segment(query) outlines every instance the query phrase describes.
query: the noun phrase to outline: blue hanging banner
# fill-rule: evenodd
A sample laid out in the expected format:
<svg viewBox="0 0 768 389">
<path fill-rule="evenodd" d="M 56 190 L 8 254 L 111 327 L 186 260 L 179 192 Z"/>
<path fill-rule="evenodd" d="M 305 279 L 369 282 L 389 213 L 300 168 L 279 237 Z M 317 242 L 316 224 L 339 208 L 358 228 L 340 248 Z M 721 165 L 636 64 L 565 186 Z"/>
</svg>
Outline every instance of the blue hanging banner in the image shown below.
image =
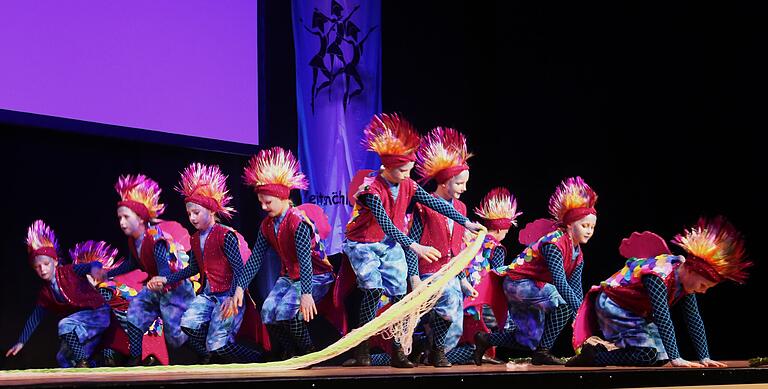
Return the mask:
<svg viewBox="0 0 768 389">
<path fill-rule="evenodd" d="M 364 150 L 362 143 L 363 130 L 373 116 L 381 112 L 381 0 L 336 1 L 332 0 L 293 0 L 292 6 L 296 64 L 296 85 L 299 131 L 299 159 L 302 170 L 309 178 L 309 189 L 301 192 L 303 202 L 316 204 L 323 208 L 329 218 L 333 231 L 326 240 L 326 250 L 329 255 L 340 252 L 346 224 L 349 220 L 352 208 L 346 192 L 355 172 L 361 169 L 377 169 L 380 164 L 377 154 Z"/>
</svg>

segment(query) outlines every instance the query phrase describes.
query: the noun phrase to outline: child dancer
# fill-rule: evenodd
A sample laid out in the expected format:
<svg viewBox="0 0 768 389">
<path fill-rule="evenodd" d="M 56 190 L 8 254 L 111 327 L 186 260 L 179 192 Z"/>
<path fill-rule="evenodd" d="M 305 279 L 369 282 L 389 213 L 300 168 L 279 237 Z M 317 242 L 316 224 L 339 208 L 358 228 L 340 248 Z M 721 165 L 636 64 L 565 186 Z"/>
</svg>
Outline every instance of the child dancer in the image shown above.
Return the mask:
<svg viewBox="0 0 768 389">
<path fill-rule="evenodd" d="M 704 325 L 699 313 L 695 294 L 705 292 L 714 285 L 726 280 L 743 283 L 747 276 L 745 269 L 752 264 L 744 260 L 744 242 L 738 231 L 721 216 L 710 220 L 701 218 L 694 227 L 675 237 L 672 242 L 685 250 L 686 255 L 672 255 L 663 239 L 652 233 L 635 234 L 622 242 L 621 254 L 629 258 L 623 268 L 598 286 L 591 289 L 578 313 L 574 331 L 574 348 L 581 348 L 581 353 L 567 362 L 569 366 L 594 366 L 617 365 L 644 366 L 668 363 L 677 367 L 726 367 L 724 363 L 710 359 Z M 677 349 L 676 332 L 670 316 L 670 306 L 682 305 L 688 332 L 693 341 L 698 362 L 684 360 Z M 585 342 L 593 333 L 600 334 L 616 348 L 610 351 L 601 343 Z"/>
<path fill-rule="evenodd" d="M 291 189 L 306 189 L 308 184 L 304 174 L 299 171 L 298 163 L 292 153 L 279 147 L 274 147 L 260 152 L 250 160 L 244 171 L 245 184 L 252 186 L 256 192 L 262 208 L 268 216 L 262 221 L 254 247 L 246 265 L 246 275 L 235 294 L 240 297 L 260 268 L 267 243 L 277 252 L 282 264 L 281 274 L 262 306 L 262 321 L 271 328 L 283 347 L 284 359 L 293 355 L 295 349 L 300 355 L 314 351 L 307 323 L 313 319 L 318 312 L 316 304 L 326 295 L 335 279 L 332 266 L 325 255 L 319 233 L 307 211 L 311 209 L 317 212 L 316 220 L 325 216 L 320 208 L 311 204 L 294 207 L 289 197 Z"/>
<path fill-rule="evenodd" d="M 406 211 L 412 200 L 423 204 L 448 217 L 473 232 L 479 231 L 482 226 L 467 219 L 447 203 L 430 195 L 409 177 L 415 161 L 415 153 L 420 141 L 418 134 L 408 122 L 396 115 L 383 114 L 375 117 L 365 130 L 365 146 L 380 155 L 384 169 L 367 176 L 355 196 L 356 200 L 353 216 L 348 224 L 343 249 L 351 264 L 357 279 L 358 286 L 364 294 L 361 303 L 359 326 L 363 325 L 374 318 L 380 297 L 385 294 L 392 298 L 393 303 L 399 301 L 406 292 L 407 266 L 403 249 L 408 248 L 419 256 L 434 261 L 440 258 L 441 254 L 437 249 L 419 244 L 403 233 L 406 229 Z M 369 366 L 371 362 L 368 341 L 364 341 L 356 348 L 354 358 L 345 362 L 344 366 Z M 400 345 L 395 342 L 392 353 L 392 367 L 414 367 L 406 357 Z"/>
<path fill-rule="evenodd" d="M 167 277 L 159 276 L 150 281 L 149 289 L 157 289 L 165 285 L 173 285 L 200 272 L 204 282 L 203 291 L 197 295 L 182 316 L 181 328 L 189 337 L 190 344 L 202 358 L 201 363 L 207 363 L 210 353 L 238 362 L 254 362 L 260 360 L 261 353 L 235 341 L 243 319 L 244 309 L 233 311 L 231 301 L 237 285 L 243 285 L 244 269 L 242 250 L 248 249 L 235 230 L 218 222 L 218 217 L 229 218 L 235 210 L 227 205 L 231 199 L 226 186 L 226 178 L 217 166 L 193 163 L 182 172 L 180 184 L 177 190 L 183 195 L 190 222 L 197 230 L 191 238 L 190 266 Z M 236 306 L 242 305 L 242 301 L 238 301 Z"/>
<path fill-rule="evenodd" d="M 17 343 L 7 351 L 6 356 L 16 355 L 22 349 L 46 314 L 52 313 L 61 318 L 58 323 L 58 334 L 62 344 L 56 358 L 61 367 L 76 367 L 81 368 L 90 366 L 89 360 L 100 340 L 100 336 L 110 324 L 110 309 L 101 296 L 85 277 L 89 274 L 99 278 L 98 272 L 101 268 L 99 263 L 71 264 L 59 264 L 58 243 L 52 229 L 41 220 L 37 220 L 29 228 L 27 234 L 28 260 L 35 272 L 46 284 L 40 290 L 34 310 L 27 321 Z"/>
<path fill-rule="evenodd" d="M 182 239 L 189 235 L 185 229 L 175 222 L 160 222 L 157 218 L 165 211 L 165 205 L 159 202 L 161 190 L 157 183 L 144 175 L 139 174 L 135 176 L 127 175 L 118 178 L 115 188 L 121 199 L 117 204 L 117 214 L 120 227 L 128 238 L 129 257 L 123 264 L 108 272 L 109 277 L 121 275 L 138 268 L 147 273 L 149 277 L 161 276 L 167 277 L 185 267 L 177 253 L 177 245 L 170 231 L 184 234 L 175 238 Z M 142 361 L 142 341 L 144 334 L 158 317 L 162 317 L 164 336 L 168 345 L 176 349 L 186 342 L 188 337 L 182 330 L 180 324 L 182 316 L 196 295 L 190 280 L 184 279 L 179 282 L 170 284 L 167 288 L 153 290 L 145 287 L 131 300 L 126 316 L 118 316 L 118 320 L 128 320 L 122 324 L 130 341 L 130 356 L 129 365 L 149 365 L 155 363 L 152 358 Z"/>
<path fill-rule="evenodd" d="M 532 364 L 561 365 L 565 363 L 553 356 L 549 351 L 562 329 L 571 319 L 581 303 L 583 295 L 581 281 L 583 266 L 583 255 L 580 245 L 587 243 L 594 233 L 596 218 L 595 203 L 598 195 L 579 177 L 565 179 L 549 200 L 549 210 L 556 222 L 541 219 L 530 224 L 521 232 L 522 241 L 531 244 L 500 273 L 506 274 L 503 285 L 509 308 L 509 313 L 516 328 L 487 336 L 487 342 L 482 334 L 477 339 L 477 353 L 482 355 L 489 346 L 507 345 L 512 347 L 523 346 L 533 350 Z"/>
<path fill-rule="evenodd" d="M 418 150 L 415 167 L 423 184 L 434 179 L 438 186 L 432 196 L 456 209 L 461 215 L 466 216 L 466 205 L 458 199 L 465 192 L 469 178 L 469 167 L 466 162 L 471 155 L 467 150 L 465 136 L 454 129 L 437 127 L 424 138 Z M 433 247 L 440 252 L 440 257 L 434 261 L 427 257 L 418 258 L 415 252 L 407 249 L 408 272 L 413 288 L 449 262 L 463 247 L 464 228 L 445 216 L 421 204 L 417 204 L 408 236 L 414 241 L 424 245 Z M 429 355 L 429 363 L 436 367 L 450 367 L 452 362 L 460 362 L 472 356 L 472 349 L 465 347 L 457 347 L 463 326 L 463 309 L 464 291 L 476 298 L 476 292 L 465 278 L 463 273 L 459 273 L 445 288 L 428 317 L 432 335 L 432 349 Z"/>
<path fill-rule="evenodd" d="M 465 328 L 463 339 L 475 343 L 477 338 L 481 338 L 480 344 L 488 344 L 487 338 L 491 327 L 503 326 L 507 317 L 507 303 L 501 287 L 502 279 L 496 271 L 504 266 L 506 255 L 506 249 L 501 243 L 506 237 L 512 226 L 517 226 L 516 218 L 523 213 L 517 211 L 517 201 L 506 188 L 498 187 L 491 190 L 482 200 L 480 204 L 474 211 L 476 215 L 480 217 L 480 221 L 488 230 L 481 250 L 470 265 L 465 271 L 468 280 L 478 292 L 478 296 L 472 299 L 468 298 L 464 300 L 464 322 Z M 495 359 L 485 357 L 485 347 L 475 349 L 474 358 L 475 363 L 479 365 L 485 360 L 490 362 L 497 363 Z"/>
</svg>

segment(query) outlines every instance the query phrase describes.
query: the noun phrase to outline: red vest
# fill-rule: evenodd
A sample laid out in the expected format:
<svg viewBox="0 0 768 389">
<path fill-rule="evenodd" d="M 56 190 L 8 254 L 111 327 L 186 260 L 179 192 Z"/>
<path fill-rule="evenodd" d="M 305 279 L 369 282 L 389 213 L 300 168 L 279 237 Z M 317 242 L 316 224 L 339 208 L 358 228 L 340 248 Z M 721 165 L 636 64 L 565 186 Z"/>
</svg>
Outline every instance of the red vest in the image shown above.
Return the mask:
<svg viewBox="0 0 768 389">
<path fill-rule="evenodd" d="M 431 246 L 440 251 L 442 257 L 437 261 L 430 263 L 419 257 L 419 274 L 430 274 L 437 271 L 461 251 L 463 244 L 464 227 L 453 221 L 453 228 L 452 232 L 448 228 L 448 218 L 426 206 L 421 204 L 417 204 L 416 208 L 421 220 L 423 227 L 423 232 L 419 243 L 427 246 Z M 457 199 L 453 199 L 453 207 L 461 214 L 466 216 L 466 205 Z"/>
<path fill-rule="evenodd" d="M 650 299 L 645 287 L 642 282 L 642 275 L 652 275 L 660 277 L 668 289 L 668 303 L 671 308 L 685 293 L 678 294 L 677 270 L 684 261 L 684 257 L 671 255 L 661 255 L 654 258 L 639 259 L 633 258 L 627 261 L 625 268 L 616 273 L 600 285 L 605 294 L 618 305 L 642 317 L 649 317 L 651 313 Z M 662 259 L 669 265 L 665 266 L 656 266 L 656 262 Z M 635 267 L 640 269 L 635 271 Z"/>
<path fill-rule="evenodd" d="M 98 308 L 106 304 L 105 300 L 95 288 L 90 284 L 86 278 L 80 276 L 75 273 L 72 265 L 62 265 L 57 267 L 55 273 L 56 281 L 66 302 L 62 303 L 57 300 L 52 290 L 52 285 L 48 285 L 40 290 L 38 297 L 37 304 L 57 314 L 65 316 L 79 311 Z"/>
<path fill-rule="evenodd" d="M 416 182 L 408 178 L 399 183 L 399 191 L 396 201 L 392 196 L 388 184 L 384 178 L 377 174 L 370 184 L 362 191 L 356 194 L 356 199 L 365 194 L 377 195 L 381 200 L 384 210 L 395 226 L 401 231 L 407 231 L 406 211 L 415 193 L 417 186 Z M 383 240 L 385 235 L 369 208 L 357 202 L 354 208 L 352 218 L 346 227 L 346 238 L 352 241 L 366 243 L 379 242 Z"/>
<path fill-rule="evenodd" d="M 201 231 L 197 231 L 191 236 L 190 241 L 197 262 L 200 269 L 200 273 L 208 284 L 211 293 L 216 293 L 229 291 L 233 282 L 233 272 L 224 252 L 224 243 L 226 234 L 230 231 L 234 233 L 236 232 L 232 229 L 216 223 L 206 238 L 205 247 L 205 251 L 201 253 L 200 244 L 200 237 Z"/>
<path fill-rule="evenodd" d="M 583 260 L 583 252 L 580 250 L 577 258 L 573 258 L 573 243 L 569 236 L 562 230 L 559 229 L 546 235 L 528 247 L 516 258 L 509 265 L 508 275 L 512 280 L 532 279 L 540 283 L 552 283 L 552 275 L 548 268 L 540 249 L 546 244 L 553 244 L 562 251 L 564 268 L 566 277 L 570 278 L 573 271 Z"/>
<path fill-rule="evenodd" d="M 149 274 L 149 278 L 159 275 L 156 262 L 154 255 L 154 248 L 156 241 L 154 237 L 147 232 L 145 232 L 141 247 L 141 252 L 137 253 L 134 237 L 129 237 L 128 242 L 129 249 L 132 256 L 137 259 L 137 261 L 142 270 Z M 159 236 L 158 240 L 164 240 L 163 236 Z"/>
<path fill-rule="evenodd" d="M 282 266 L 281 273 L 282 276 L 287 276 L 293 280 L 298 280 L 300 277 L 299 264 L 296 250 L 295 233 L 301 222 L 308 222 L 312 231 L 310 238 L 311 245 L 310 249 L 312 262 L 313 274 L 321 274 L 334 271 L 324 252 L 319 251 L 315 239 L 314 227 L 309 219 L 297 208 L 291 207 L 286 212 L 285 216 L 278 227 L 278 231 L 275 235 L 274 226 L 275 219 L 269 216 L 262 221 L 261 226 L 261 232 L 267 241 L 275 250 L 280 258 Z"/>
</svg>

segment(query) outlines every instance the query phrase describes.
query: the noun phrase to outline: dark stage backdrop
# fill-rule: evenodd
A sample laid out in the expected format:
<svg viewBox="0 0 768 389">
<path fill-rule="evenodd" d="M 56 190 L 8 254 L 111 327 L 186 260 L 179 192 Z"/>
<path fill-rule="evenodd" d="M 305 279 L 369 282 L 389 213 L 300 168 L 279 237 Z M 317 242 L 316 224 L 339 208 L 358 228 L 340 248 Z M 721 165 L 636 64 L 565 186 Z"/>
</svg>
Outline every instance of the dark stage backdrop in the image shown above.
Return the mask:
<svg viewBox="0 0 768 389">
<path fill-rule="evenodd" d="M 766 281 L 766 251 L 762 244 L 763 195 L 758 189 L 766 178 L 758 133 L 765 128 L 761 98 L 766 86 L 758 38 L 766 33 L 754 10 L 742 5 L 625 4 L 602 2 L 588 5 L 533 2 L 474 2 L 458 3 L 434 2 L 420 6 L 383 2 L 383 110 L 400 111 L 424 131 L 436 125 L 453 126 L 467 134 L 470 150 L 477 154 L 469 162 L 472 169 L 465 200 L 472 208 L 492 186 L 506 185 L 519 199 L 521 225 L 547 215 L 547 199 L 561 179 L 579 174 L 599 193 L 597 231 L 585 248 L 585 290 L 619 270 L 624 263 L 618 252 L 619 241 L 634 231 L 653 230 L 668 239 L 702 215 L 726 215 L 746 236 L 748 253 L 756 263 L 746 286 L 723 283 L 698 299 L 708 333 L 712 358 L 746 358 L 764 354 L 767 346 L 763 323 L 759 320 Z M 681 317 L 677 316 L 678 341 L 685 356 L 695 359 Z M 559 340 L 555 351 L 569 356 L 569 330 Z M 511 234 L 504 242 L 515 255 L 522 249 Z"/>
<path fill-rule="evenodd" d="M 763 32 L 755 10 L 729 5 L 708 6 L 603 4 L 558 6 L 534 5 L 503 10 L 490 3 L 384 1 L 382 5 L 383 111 L 399 111 L 424 132 L 436 125 L 452 126 L 466 133 L 473 152 L 471 178 L 465 200 L 472 208 L 492 186 L 505 185 L 518 197 L 522 224 L 546 216 L 547 198 L 562 178 L 580 174 L 598 193 L 598 227 L 594 237 L 585 248 L 585 289 L 620 269 L 623 261 L 617 250 L 620 240 L 634 231 L 652 230 L 669 239 L 702 215 L 724 214 L 744 232 L 750 257 L 756 262 L 747 285 L 721 284 L 699 299 L 714 359 L 742 359 L 765 354 L 766 344 L 761 318 L 766 250 L 760 245 L 764 195 L 758 189 L 766 177 L 757 134 L 763 121 L 757 101 L 765 87 L 758 35 Z M 38 283 L 26 262 L 23 241 L 26 227 L 36 218 L 45 218 L 56 230 L 64 248 L 84 239 L 104 239 L 126 250 L 114 216 L 116 197 L 112 185 L 120 173 L 146 172 L 162 184 L 169 219 L 184 220 L 183 205 L 172 189 L 182 168 L 192 160 L 222 165 L 239 211 L 233 222 L 252 244 L 261 215 L 254 195 L 239 182 L 245 157 L 169 146 L 3 125 L 3 226 L 0 344 L 4 353 L 15 341 L 33 302 Z M 270 51 L 263 64 L 261 145 L 279 144 L 296 150 L 295 84 L 289 2 L 261 1 L 262 37 Z M 2 361 L 2 368 L 55 366 L 55 325 L 51 319 L 41 326 L 19 358 Z M 675 317 L 683 356 L 694 357 L 680 317 Z M 513 255 L 521 249 L 514 230 L 505 243 Z M 568 330 L 557 343 L 556 353 L 568 355 Z"/>
</svg>

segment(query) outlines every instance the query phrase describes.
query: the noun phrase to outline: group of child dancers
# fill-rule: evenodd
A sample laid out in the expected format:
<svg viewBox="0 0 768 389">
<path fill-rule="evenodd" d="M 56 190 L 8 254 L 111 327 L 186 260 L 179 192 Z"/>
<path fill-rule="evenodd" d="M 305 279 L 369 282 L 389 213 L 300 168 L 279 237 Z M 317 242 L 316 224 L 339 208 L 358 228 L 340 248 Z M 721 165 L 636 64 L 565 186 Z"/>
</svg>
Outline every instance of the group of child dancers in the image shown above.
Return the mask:
<svg viewBox="0 0 768 389">
<path fill-rule="evenodd" d="M 249 160 L 242 176 L 246 185 L 252 186 L 266 215 L 250 247 L 235 229 L 221 223 L 233 214 L 225 176 L 217 166 L 193 163 L 182 172 L 178 187 L 194 232 L 191 236 L 178 222 L 159 220 L 165 209 L 158 184 L 143 174 L 120 176 L 115 187 L 120 199 L 115 208 L 119 224 L 128 239 L 128 258 L 118 261 L 118 251 L 105 242 L 87 241 L 76 244 L 64 258 L 52 229 L 39 219 L 27 231 L 28 262 L 45 283 L 18 340 L 5 355 L 19 354 L 46 313 L 57 314 L 60 347 L 57 358 L 61 367 L 93 367 L 98 353 L 104 366 L 168 364 L 167 347 L 189 346 L 204 364 L 215 360 L 247 363 L 264 361 L 266 346 L 278 344 L 280 360 L 317 351 L 307 324 L 316 318 L 340 313 L 333 303 L 333 289 L 353 281 L 361 293 L 358 327 L 374 319 L 384 303 L 394 304 L 456 256 L 481 229 L 487 231 L 482 246 L 468 267 L 447 284 L 434 307 L 424 317 L 409 356 L 398 342 L 371 338 L 358 345 L 343 366 L 389 365 L 409 369 L 423 362 L 439 368 L 459 363 L 500 363 L 493 356 L 496 345 L 530 351 L 532 364 L 577 366 L 658 365 L 717 367 L 725 364 L 710 359 L 705 331 L 694 296 L 725 280 L 745 282 L 748 263 L 741 234 L 723 217 L 703 219 L 670 240 L 683 251 L 674 255 L 663 238 L 651 232 L 635 233 L 621 243 L 620 252 L 626 259 L 624 267 L 584 294 L 582 276 L 585 260 L 583 247 L 593 236 L 597 222 L 596 193 L 580 176 L 564 179 L 549 199 L 550 218 L 534 220 L 519 231 L 519 241 L 527 246 L 518 256 L 509 256 L 502 242 L 520 215 L 514 196 L 505 188 L 493 188 L 474 210 L 478 222 L 469 221 L 461 195 L 466 191 L 470 172 L 466 137 L 454 129 L 438 127 L 422 138 L 407 120 L 397 115 L 380 114 L 364 130 L 364 145 L 382 159 L 380 170 L 360 172 L 350 185 L 354 207 L 343 244 L 343 263 L 353 270 L 340 279 L 326 256 L 322 240 L 328 233 L 327 219 L 319 207 L 310 205 L 293 206 L 290 191 L 309 187 L 292 152 L 276 147 L 263 150 Z M 247 289 L 260 270 L 268 246 L 280 257 L 280 275 L 258 313 Z M 696 353 L 695 361 L 681 358 L 669 308 L 681 304 Z M 566 360 L 554 356 L 550 350 L 566 324 L 572 324 L 575 356 Z M 420 186 L 434 180 L 435 192 L 429 193 Z M 414 169 L 420 178 L 418 182 L 409 177 Z"/>
</svg>

